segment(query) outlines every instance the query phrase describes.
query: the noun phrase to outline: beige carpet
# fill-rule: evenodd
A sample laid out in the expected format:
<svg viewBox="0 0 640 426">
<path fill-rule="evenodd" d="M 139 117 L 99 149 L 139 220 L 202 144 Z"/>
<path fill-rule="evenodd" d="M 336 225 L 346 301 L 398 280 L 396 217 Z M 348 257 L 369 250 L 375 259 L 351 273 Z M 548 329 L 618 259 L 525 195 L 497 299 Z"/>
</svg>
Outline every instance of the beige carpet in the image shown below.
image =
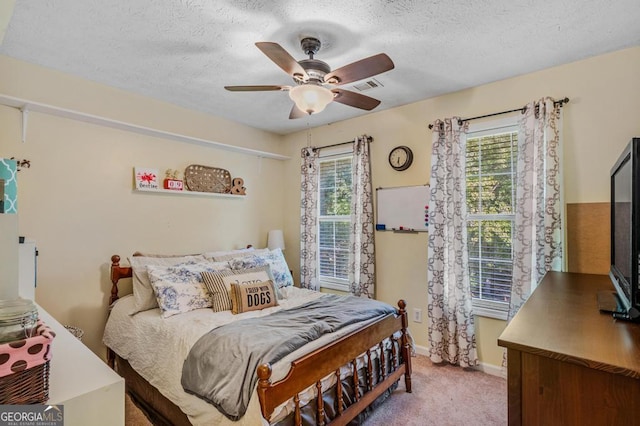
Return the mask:
<svg viewBox="0 0 640 426">
<path fill-rule="evenodd" d="M 404 383 L 400 383 L 397 390 L 378 408 L 366 422 L 365 426 L 426 426 L 430 425 L 447 426 L 490 426 L 507 424 L 507 380 L 476 371 L 463 369 L 449 365 L 435 366 L 425 355 L 412 358 L 413 373 L 412 378 L 413 393 L 409 394 L 405 392 Z M 131 401 L 127 395 L 125 408 L 126 418 L 126 426 L 153 426 L 146 417 Z"/>
<path fill-rule="evenodd" d="M 425 356 L 412 357 L 412 393 L 406 393 L 403 381 L 394 392 L 366 421 L 365 426 L 390 426 L 394 425 L 413 426 L 426 426 L 430 425 L 445 426 L 490 426 L 507 424 L 507 383 L 505 379 L 474 370 L 467 370 L 449 365 L 435 365 Z"/>
<path fill-rule="evenodd" d="M 125 426 L 152 426 L 152 424 L 147 418 L 144 414 L 132 401 L 128 394 L 126 394 L 125 399 Z"/>
</svg>

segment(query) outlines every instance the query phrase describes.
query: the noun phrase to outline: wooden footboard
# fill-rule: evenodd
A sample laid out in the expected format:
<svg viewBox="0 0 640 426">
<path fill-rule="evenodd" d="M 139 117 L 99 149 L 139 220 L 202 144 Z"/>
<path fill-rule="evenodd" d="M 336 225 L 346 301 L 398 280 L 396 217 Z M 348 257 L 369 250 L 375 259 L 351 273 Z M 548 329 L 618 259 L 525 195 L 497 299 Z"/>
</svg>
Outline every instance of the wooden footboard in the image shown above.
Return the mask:
<svg viewBox="0 0 640 426">
<path fill-rule="evenodd" d="M 404 375 L 406 391 L 411 393 L 411 359 L 409 339 L 406 333 L 407 324 L 406 303 L 401 299 L 398 303 L 400 309 L 397 315 L 389 315 L 369 325 L 300 358 L 292 362 L 290 371 L 285 378 L 275 383 L 271 383 L 271 366 L 267 364 L 260 365 L 257 370 L 258 378 L 258 394 L 263 416 L 268 421 L 277 406 L 293 398 L 295 405 L 294 421 L 296 425 L 301 425 L 299 399 L 298 394 L 310 386 L 315 386 L 319 395 L 322 393 L 321 379 L 332 373 L 336 375 L 337 397 L 336 405 L 338 416 L 330 421 L 330 425 L 344 425 L 348 423 Z M 351 376 L 354 384 L 356 402 L 345 408 L 342 398 L 340 367 L 350 364 L 352 368 Z M 386 371 L 384 356 L 383 341 L 388 338 L 396 340 L 394 334 L 401 330 L 400 343 L 401 357 L 396 350 L 396 346 L 392 343 L 391 371 Z M 358 372 L 355 359 L 364 352 L 366 361 L 365 370 L 367 375 L 365 392 L 360 396 L 358 388 Z M 376 345 L 380 347 L 382 362 L 378 363 L 380 371 L 375 372 L 382 379 L 374 384 L 374 367 L 371 351 Z M 325 426 L 325 411 L 322 398 L 316 398 L 316 425 Z"/>
<path fill-rule="evenodd" d="M 386 316 L 370 324 L 316 350 L 292 362 L 290 371 L 284 379 L 272 383 L 271 378 L 272 369 L 269 364 L 260 365 L 257 370 L 258 380 L 257 390 L 263 417 L 270 420 L 275 408 L 287 401 L 293 400 L 295 405 L 294 425 L 302 425 L 299 393 L 310 387 L 315 387 L 318 394 L 322 395 L 322 379 L 333 373 L 337 378 L 335 388 L 336 401 L 333 409 L 335 416 L 328 421 L 332 425 L 345 425 L 355 418 L 404 376 L 404 380 L 406 392 L 411 392 L 411 351 L 409 337 L 407 333 L 408 321 L 405 300 L 399 300 L 397 313 Z M 132 276 L 131 267 L 119 265 L 120 258 L 117 254 L 111 257 L 111 280 L 113 284 L 111 292 L 110 305 L 118 299 L 118 280 Z M 342 382 L 340 376 L 340 368 L 346 365 L 351 365 L 350 378 L 354 392 L 349 403 L 343 400 Z M 315 417 L 317 425 L 325 426 L 327 416 L 322 397 L 316 397 Z M 360 379 L 356 359 L 364 354 L 364 376 Z M 108 348 L 108 361 L 112 368 L 115 354 Z M 391 350 L 385 350 L 384 346 L 387 339 L 391 339 Z M 378 362 L 372 362 L 373 354 L 378 349 Z M 143 401 L 152 409 L 154 401 Z M 138 398 L 142 393 L 136 391 Z"/>
</svg>

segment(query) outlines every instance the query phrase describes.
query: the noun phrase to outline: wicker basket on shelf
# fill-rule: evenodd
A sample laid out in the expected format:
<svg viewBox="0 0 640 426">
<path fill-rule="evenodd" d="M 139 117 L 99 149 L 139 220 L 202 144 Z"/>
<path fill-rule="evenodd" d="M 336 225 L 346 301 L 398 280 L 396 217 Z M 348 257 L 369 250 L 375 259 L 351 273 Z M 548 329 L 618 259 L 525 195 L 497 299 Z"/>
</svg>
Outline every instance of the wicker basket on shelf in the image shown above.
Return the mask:
<svg viewBox="0 0 640 426">
<path fill-rule="evenodd" d="M 44 404 L 49 398 L 49 380 L 51 352 L 51 346 L 55 333 L 40 320 L 36 327 L 33 337 L 12 341 L 0 345 L 0 404 L 20 405 L 33 404 Z"/>
</svg>

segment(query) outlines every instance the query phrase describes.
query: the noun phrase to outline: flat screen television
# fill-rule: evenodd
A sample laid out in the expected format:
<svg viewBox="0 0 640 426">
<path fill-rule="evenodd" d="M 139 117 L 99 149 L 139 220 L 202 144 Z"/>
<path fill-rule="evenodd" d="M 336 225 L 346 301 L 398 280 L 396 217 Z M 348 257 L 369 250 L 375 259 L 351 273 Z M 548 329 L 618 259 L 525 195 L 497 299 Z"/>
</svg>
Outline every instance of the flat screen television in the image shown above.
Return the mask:
<svg viewBox="0 0 640 426">
<path fill-rule="evenodd" d="M 611 193 L 611 262 L 609 275 L 616 291 L 615 295 L 617 308 L 612 311 L 615 318 L 640 322 L 640 285 L 638 274 L 639 267 L 640 219 L 640 138 L 633 138 L 627 145 L 611 169 L 610 175 Z"/>
</svg>

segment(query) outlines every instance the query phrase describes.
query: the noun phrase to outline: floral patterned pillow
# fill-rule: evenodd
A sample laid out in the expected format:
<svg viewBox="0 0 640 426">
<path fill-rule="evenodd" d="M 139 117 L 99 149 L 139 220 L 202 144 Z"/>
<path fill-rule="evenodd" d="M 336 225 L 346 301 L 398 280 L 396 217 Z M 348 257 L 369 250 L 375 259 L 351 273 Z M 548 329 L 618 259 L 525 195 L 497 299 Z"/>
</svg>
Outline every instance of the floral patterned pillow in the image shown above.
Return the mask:
<svg viewBox="0 0 640 426">
<path fill-rule="evenodd" d="M 135 255 L 129 258 L 129 262 L 132 268 L 132 279 L 133 293 L 135 300 L 134 310 L 130 314 L 132 315 L 139 312 L 149 310 L 158 307 L 157 301 L 147 273 L 147 266 L 151 265 L 162 266 L 169 266 L 191 262 L 204 262 L 207 260 L 202 256 L 157 256 L 149 257 Z"/>
<path fill-rule="evenodd" d="M 192 310 L 212 307 L 211 297 L 205 287 L 201 277 L 202 272 L 215 272 L 229 268 L 227 262 L 189 262 L 170 266 L 147 265 L 147 272 L 159 306 L 161 311 L 161 315 L 164 319 L 177 314 L 188 312 Z"/>
<path fill-rule="evenodd" d="M 244 269 L 257 267 L 266 265 L 270 266 L 271 273 L 273 276 L 275 284 L 277 288 L 289 287 L 294 285 L 292 276 L 281 250 L 278 248 L 265 253 L 255 254 L 229 260 L 229 264 L 232 269 Z"/>
</svg>

